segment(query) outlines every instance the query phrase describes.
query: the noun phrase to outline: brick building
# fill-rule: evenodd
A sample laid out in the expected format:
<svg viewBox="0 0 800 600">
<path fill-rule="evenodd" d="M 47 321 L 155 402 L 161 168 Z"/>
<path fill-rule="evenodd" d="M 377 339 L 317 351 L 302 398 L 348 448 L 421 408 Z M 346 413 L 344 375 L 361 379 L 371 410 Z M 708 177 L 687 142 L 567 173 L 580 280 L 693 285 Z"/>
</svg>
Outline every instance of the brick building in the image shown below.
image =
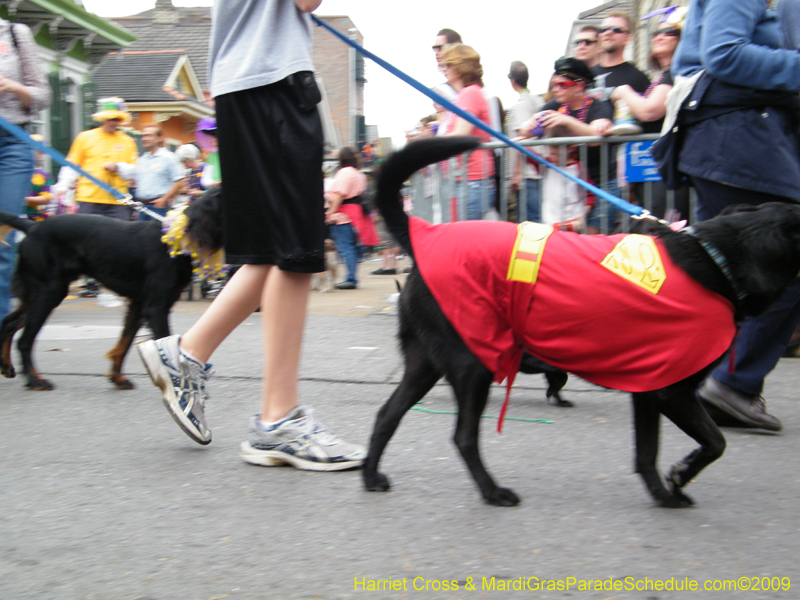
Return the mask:
<svg viewBox="0 0 800 600">
<path fill-rule="evenodd" d="M 364 64 L 363 57 L 329 32 L 316 26 L 313 31 L 313 57 L 314 63 L 325 90 L 339 145 L 363 145 L 366 133 L 364 122 Z M 321 18 L 332 27 L 363 45 L 363 37 L 348 16 L 329 16 Z"/>
</svg>

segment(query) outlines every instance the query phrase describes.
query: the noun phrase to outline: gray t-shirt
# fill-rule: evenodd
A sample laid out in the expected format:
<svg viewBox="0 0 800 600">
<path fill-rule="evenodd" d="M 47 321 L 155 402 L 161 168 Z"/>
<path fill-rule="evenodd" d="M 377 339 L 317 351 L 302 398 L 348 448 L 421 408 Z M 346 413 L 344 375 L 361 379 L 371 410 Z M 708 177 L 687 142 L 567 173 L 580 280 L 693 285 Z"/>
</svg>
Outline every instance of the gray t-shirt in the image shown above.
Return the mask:
<svg viewBox="0 0 800 600">
<path fill-rule="evenodd" d="M 215 0 L 212 11 L 212 27 L 209 54 L 209 61 L 211 76 L 210 88 L 213 97 L 237 91 L 255 88 L 277 82 L 298 71 L 314 71 L 311 55 L 312 37 L 310 15 L 299 10 L 293 0 Z"/>
</svg>

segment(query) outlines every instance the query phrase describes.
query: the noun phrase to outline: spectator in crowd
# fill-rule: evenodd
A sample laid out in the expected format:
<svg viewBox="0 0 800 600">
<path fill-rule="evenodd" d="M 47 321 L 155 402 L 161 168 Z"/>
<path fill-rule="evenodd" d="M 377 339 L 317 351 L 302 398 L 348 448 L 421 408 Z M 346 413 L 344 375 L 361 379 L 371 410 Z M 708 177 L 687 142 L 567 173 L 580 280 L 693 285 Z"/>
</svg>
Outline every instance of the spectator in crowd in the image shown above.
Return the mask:
<svg viewBox="0 0 800 600">
<path fill-rule="evenodd" d="M 479 55 L 472 47 L 462 44 L 455 44 L 447 47 L 442 56 L 444 72 L 448 83 L 458 94 L 456 105 L 485 123 L 490 123 L 489 107 L 482 91 L 483 83 L 483 72 Z M 466 210 L 467 219 L 480 219 L 493 207 L 496 189 L 494 176 L 495 172 L 494 158 L 490 150 L 478 150 L 471 153 L 467 161 L 467 187 Z M 447 135 L 458 136 L 470 135 L 478 137 L 486 143 L 491 139 L 489 135 L 463 118 L 450 114 L 445 124 Z"/>
<path fill-rule="evenodd" d="M 697 218 L 705 221 L 732 204 L 757 205 L 769 201 L 800 203 L 800 159 L 797 126 L 800 55 L 797 48 L 782 48 L 783 37 L 778 19 L 764 0 L 692 0 L 672 67 L 676 79 L 662 138 L 654 145 L 653 152 L 665 181 L 673 184 L 681 176 L 687 176 L 697 192 Z M 778 419 L 768 413 L 762 395 L 764 380 L 783 353 L 800 320 L 800 280 L 796 281 L 764 316 L 744 320 L 736 341 L 733 370 L 726 358 L 697 391 L 716 421 L 777 431 L 783 427 Z"/>
<path fill-rule="evenodd" d="M 93 119 L 101 123 L 99 127 L 79 133 L 72 144 L 67 159 L 98 179 L 123 194 L 128 193 L 128 181 L 120 172 L 119 165 L 134 165 L 138 157 L 136 145 L 132 137 L 119 130 L 120 125 L 129 123 L 131 119 L 123 99 L 116 97 L 98 99 L 98 111 L 93 114 Z M 60 196 L 77 180 L 75 200 L 78 204 L 78 213 L 101 215 L 128 221 L 131 217 L 131 207 L 119 201 L 109 193 L 87 179 L 81 178 L 72 169 L 62 168 L 59 175 L 56 194 Z"/>
<path fill-rule="evenodd" d="M 686 10 L 678 6 L 674 11 L 654 28 L 652 35 L 652 48 L 649 60 L 650 66 L 656 74 L 654 79 L 643 93 L 639 93 L 628 83 L 617 85 L 611 95 L 612 103 L 621 100 L 627 103 L 636 119 L 643 124 L 645 133 L 660 133 L 666 111 L 666 95 L 672 88 L 673 82 L 670 70 L 673 56 L 680 40 L 682 25 Z"/>
<path fill-rule="evenodd" d="M 441 72 L 442 69 L 442 55 L 445 48 L 452 44 L 459 44 L 463 43 L 460 34 L 453 30 L 448 28 L 444 28 L 437 33 L 432 46 L 437 66 Z M 439 86 L 449 88 L 452 90 L 447 82 L 439 84 Z"/>
<path fill-rule="evenodd" d="M 184 432 L 201 445 L 211 442 L 211 433 L 205 421 L 205 385 L 211 369 L 208 359 L 223 340 L 260 305 L 263 327 L 264 363 L 260 413 L 250 418 L 247 440 L 240 445 L 240 456 L 248 463 L 263 466 L 291 465 L 304 470 L 330 471 L 359 467 L 367 454 L 363 447 L 342 441 L 314 418 L 311 408 L 298 404 L 298 372 L 311 273 L 324 271 L 323 132 L 317 106 L 322 96 L 313 79 L 311 13 L 322 0 L 220 0 L 213 5 L 210 53 L 211 92 L 216 104 L 223 187 L 224 241 L 228 261 L 243 265 L 186 334 L 142 343 L 138 348 L 152 379 L 161 386 L 164 403 Z M 273 132 L 281 126 L 280 140 Z"/>
<path fill-rule="evenodd" d="M 674 53 L 680 40 L 681 30 L 686 12 L 685 7 L 674 7 L 673 11 L 661 22 L 657 24 L 652 34 L 652 49 L 649 60 L 650 66 L 657 75 L 643 94 L 638 94 L 630 85 L 624 84 L 615 88 L 611 95 L 612 102 L 622 101 L 626 103 L 632 114 L 642 125 L 644 133 L 657 133 L 661 131 L 666 110 L 666 98 L 673 85 L 670 69 Z M 659 218 L 665 218 L 667 207 L 666 188 L 662 182 L 652 182 L 650 186 L 651 194 L 649 209 L 652 214 Z M 686 185 L 675 192 L 675 209 L 678 214 L 674 217 L 689 218 L 689 190 Z M 640 202 L 644 202 L 645 188 L 644 184 L 634 184 L 635 195 Z"/>
<path fill-rule="evenodd" d="M 508 154 L 511 163 L 510 168 L 512 174 L 510 188 L 521 199 L 518 203 L 519 220 L 541 222 L 540 197 L 540 182 L 541 176 L 537 165 L 530 163 L 522 153 L 512 152 Z M 513 61 L 510 66 L 508 77 L 512 87 L 519 95 L 517 103 L 509 109 L 506 119 L 506 132 L 513 136 L 517 136 L 516 132 L 523 123 L 531 118 L 535 113 L 539 112 L 544 104 L 543 99 L 539 96 L 533 95 L 528 88 L 529 73 L 526 65 L 520 61 Z M 520 206 L 525 206 L 525 212 L 519 211 Z"/>
<path fill-rule="evenodd" d="M 175 155 L 181 162 L 185 170 L 186 176 L 182 193 L 186 195 L 190 201 L 202 195 L 204 188 L 201 182 L 204 166 L 199 148 L 193 144 L 184 144 L 177 148 Z"/>
<path fill-rule="evenodd" d="M 489 119 L 488 123 L 495 131 L 501 131 L 504 123 L 504 112 L 501 100 L 482 85 L 481 90 L 483 94 L 489 110 Z M 463 44 L 460 34 L 450 29 L 442 29 L 438 35 L 434 43 L 434 51 L 436 55 L 437 64 L 443 72 L 442 58 L 444 49 L 453 44 Z M 503 149 L 496 149 L 494 152 L 495 170 L 495 190 L 499 185 L 499 162 L 503 154 Z M 440 87 L 450 87 L 447 82 Z"/>
<path fill-rule="evenodd" d="M 357 152 L 351 147 L 342 147 L 339 152 L 339 167 L 330 190 L 325 193 L 327 203 L 326 220 L 330 227 L 330 236 L 335 244 L 340 257 L 347 268 L 346 280 L 335 284 L 336 289 L 354 289 L 358 288 L 357 268 L 361 255 L 359 245 L 377 245 L 379 240 L 368 237 L 371 223 L 367 223 L 368 217 L 363 210 L 364 196 L 367 190 L 367 178 L 359 169 L 359 160 Z"/>
<path fill-rule="evenodd" d="M 593 25 L 584 25 L 579 31 L 574 43 L 575 49 L 575 57 L 582 61 L 590 68 L 598 64 L 600 52 L 600 48 L 598 44 L 598 28 Z"/>
<path fill-rule="evenodd" d="M 25 24 L 14 24 L 0 18 L 0 43 L 5 49 L 0 58 L 0 114 L 8 121 L 26 129 L 40 111 L 50 104 L 51 94 L 31 31 Z M 29 146 L 0 127 L 0 210 L 17 215 L 21 214 L 26 196 L 29 192 L 34 165 L 33 152 Z M 15 236 L 8 236 L 8 245 L 0 244 L 0 320 L 9 312 L 10 298 L 9 284 L 16 254 Z"/>
<path fill-rule="evenodd" d="M 536 114 L 519 129 L 518 133 L 523 137 L 533 137 L 535 132 L 551 137 L 594 136 L 602 135 L 610 127 L 613 114 L 613 108 L 610 102 L 593 98 L 586 92 L 593 79 L 592 73 L 583 62 L 573 57 L 561 57 L 555 63 L 555 70 L 553 81 L 555 98 L 544 105 L 543 111 Z M 596 184 L 601 180 L 601 162 L 600 147 L 590 146 L 587 150 L 587 165 L 589 180 Z M 562 164 L 574 164 L 579 158 L 577 146 L 568 147 L 567 156 Z"/>
<path fill-rule="evenodd" d="M 601 88 L 614 87 L 627 84 L 640 94 L 644 93 L 651 83 L 645 74 L 624 59 L 625 50 L 631 39 L 631 19 L 626 13 L 618 12 L 612 12 L 603 21 L 598 31 L 600 51 L 598 63 L 590 69 L 595 77 L 595 87 Z"/>
<path fill-rule="evenodd" d="M 603 21 L 598 31 L 600 52 L 598 62 L 591 70 L 595 77 L 594 86 L 599 89 L 628 85 L 639 94 L 643 94 L 651 84 L 648 77 L 624 58 L 626 48 L 632 39 L 631 17 L 623 12 L 612 12 Z M 615 228 L 619 213 L 614 206 L 604 201 L 599 201 L 593 205 L 587 217 L 588 233 L 599 233 L 606 225 L 611 231 Z M 617 155 L 619 145 L 608 147 L 609 170 L 613 175 L 609 180 L 608 192 L 618 196 L 621 194 L 616 175 L 617 171 Z M 612 134 L 608 129 L 604 134 Z"/>
<path fill-rule="evenodd" d="M 136 200 L 145 205 L 153 212 L 164 217 L 174 201 L 183 188 L 186 177 L 184 168 L 175 155 L 164 146 L 164 138 L 162 128 L 156 125 L 150 125 L 143 128 L 141 142 L 145 152 L 138 158 L 134 168 L 130 169 L 125 165 L 120 166 L 123 176 L 127 179 L 133 178 L 136 182 Z M 139 221 L 154 220 L 152 216 L 144 212 L 139 212 Z"/>
<path fill-rule="evenodd" d="M 201 150 L 205 153 L 204 162 L 204 169 L 201 178 L 201 183 L 204 189 L 208 189 L 221 184 L 221 172 L 218 148 L 217 133 L 217 125 L 216 118 L 212 117 L 208 117 L 200 120 L 197 125 L 195 131 L 195 138 Z"/>
<path fill-rule="evenodd" d="M 434 52 L 437 64 L 437 65 L 441 65 L 442 53 L 446 46 L 453 44 L 457 44 L 463 43 L 460 34 L 453 30 L 448 28 L 443 28 L 436 35 L 432 48 Z"/>
</svg>

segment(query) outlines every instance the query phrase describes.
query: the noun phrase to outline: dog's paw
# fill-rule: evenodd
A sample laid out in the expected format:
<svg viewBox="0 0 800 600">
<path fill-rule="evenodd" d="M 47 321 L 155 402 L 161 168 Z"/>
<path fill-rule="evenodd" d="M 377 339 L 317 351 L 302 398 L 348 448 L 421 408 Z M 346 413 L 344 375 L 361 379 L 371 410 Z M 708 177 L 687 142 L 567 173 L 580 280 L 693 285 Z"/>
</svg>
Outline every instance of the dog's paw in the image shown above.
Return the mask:
<svg viewBox="0 0 800 600">
<path fill-rule="evenodd" d="M 378 491 L 383 492 L 388 491 L 391 487 L 389 479 L 381 473 L 377 472 L 373 474 L 367 474 L 365 471 L 363 475 L 364 486 L 367 491 Z"/>
<path fill-rule="evenodd" d="M 677 475 L 674 468 L 666 478 L 667 488 L 669 492 L 669 496 L 661 500 L 661 506 L 672 508 L 686 508 L 694 505 L 694 501 L 684 493 L 682 489 L 676 482 Z"/>
<path fill-rule="evenodd" d="M 559 394 L 556 393 L 548 397 L 548 401 L 552 402 L 555 406 L 564 407 L 575 407 L 574 403 L 568 400 L 561 398 Z"/>
<path fill-rule="evenodd" d="M 38 378 L 29 378 L 29 379 L 26 385 L 27 388 L 34 391 L 49 391 L 54 389 L 54 385 L 46 379 Z"/>
<path fill-rule="evenodd" d="M 688 496 L 678 489 L 669 496 L 662 498 L 659 502 L 659 506 L 666 508 L 687 508 L 694 505 L 694 501 Z"/>
<path fill-rule="evenodd" d="M 7 378 L 14 378 L 16 375 L 16 371 L 12 365 L 8 364 L 9 365 L 4 365 L 0 366 L 0 374 Z"/>
<path fill-rule="evenodd" d="M 119 375 L 120 376 L 109 376 L 111 381 L 118 390 L 128 390 L 135 389 L 135 385 L 127 378 L 123 376 Z"/>
<path fill-rule="evenodd" d="M 496 506 L 515 506 L 520 503 L 520 499 L 511 489 L 507 488 L 497 487 L 490 495 L 484 496 L 486 503 Z"/>
</svg>

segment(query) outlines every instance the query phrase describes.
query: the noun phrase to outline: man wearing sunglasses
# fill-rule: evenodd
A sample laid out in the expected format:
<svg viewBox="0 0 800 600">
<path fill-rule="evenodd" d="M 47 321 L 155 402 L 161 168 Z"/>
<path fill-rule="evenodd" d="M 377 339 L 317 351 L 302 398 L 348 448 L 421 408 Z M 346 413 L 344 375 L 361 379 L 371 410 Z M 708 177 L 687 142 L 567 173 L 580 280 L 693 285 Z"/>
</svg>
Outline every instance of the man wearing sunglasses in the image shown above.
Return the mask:
<svg viewBox="0 0 800 600">
<path fill-rule="evenodd" d="M 631 39 L 631 21 L 627 14 L 620 12 L 612 12 L 603 21 L 599 30 L 599 63 L 591 68 L 595 76 L 595 87 L 615 87 L 621 85 L 630 85 L 637 93 L 642 94 L 646 91 L 650 83 L 649 78 L 632 64 L 625 61 L 624 56 L 625 50 Z"/>
<path fill-rule="evenodd" d="M 573 43 L 575 48 L 575 57 L 585 63 L 587 67 L 592 67 L 598 64 L 600 50 L 598 42 L 598 28 L 593 25 L 585 25 L 579 31 L 577 37 Z"/>
</svg>

